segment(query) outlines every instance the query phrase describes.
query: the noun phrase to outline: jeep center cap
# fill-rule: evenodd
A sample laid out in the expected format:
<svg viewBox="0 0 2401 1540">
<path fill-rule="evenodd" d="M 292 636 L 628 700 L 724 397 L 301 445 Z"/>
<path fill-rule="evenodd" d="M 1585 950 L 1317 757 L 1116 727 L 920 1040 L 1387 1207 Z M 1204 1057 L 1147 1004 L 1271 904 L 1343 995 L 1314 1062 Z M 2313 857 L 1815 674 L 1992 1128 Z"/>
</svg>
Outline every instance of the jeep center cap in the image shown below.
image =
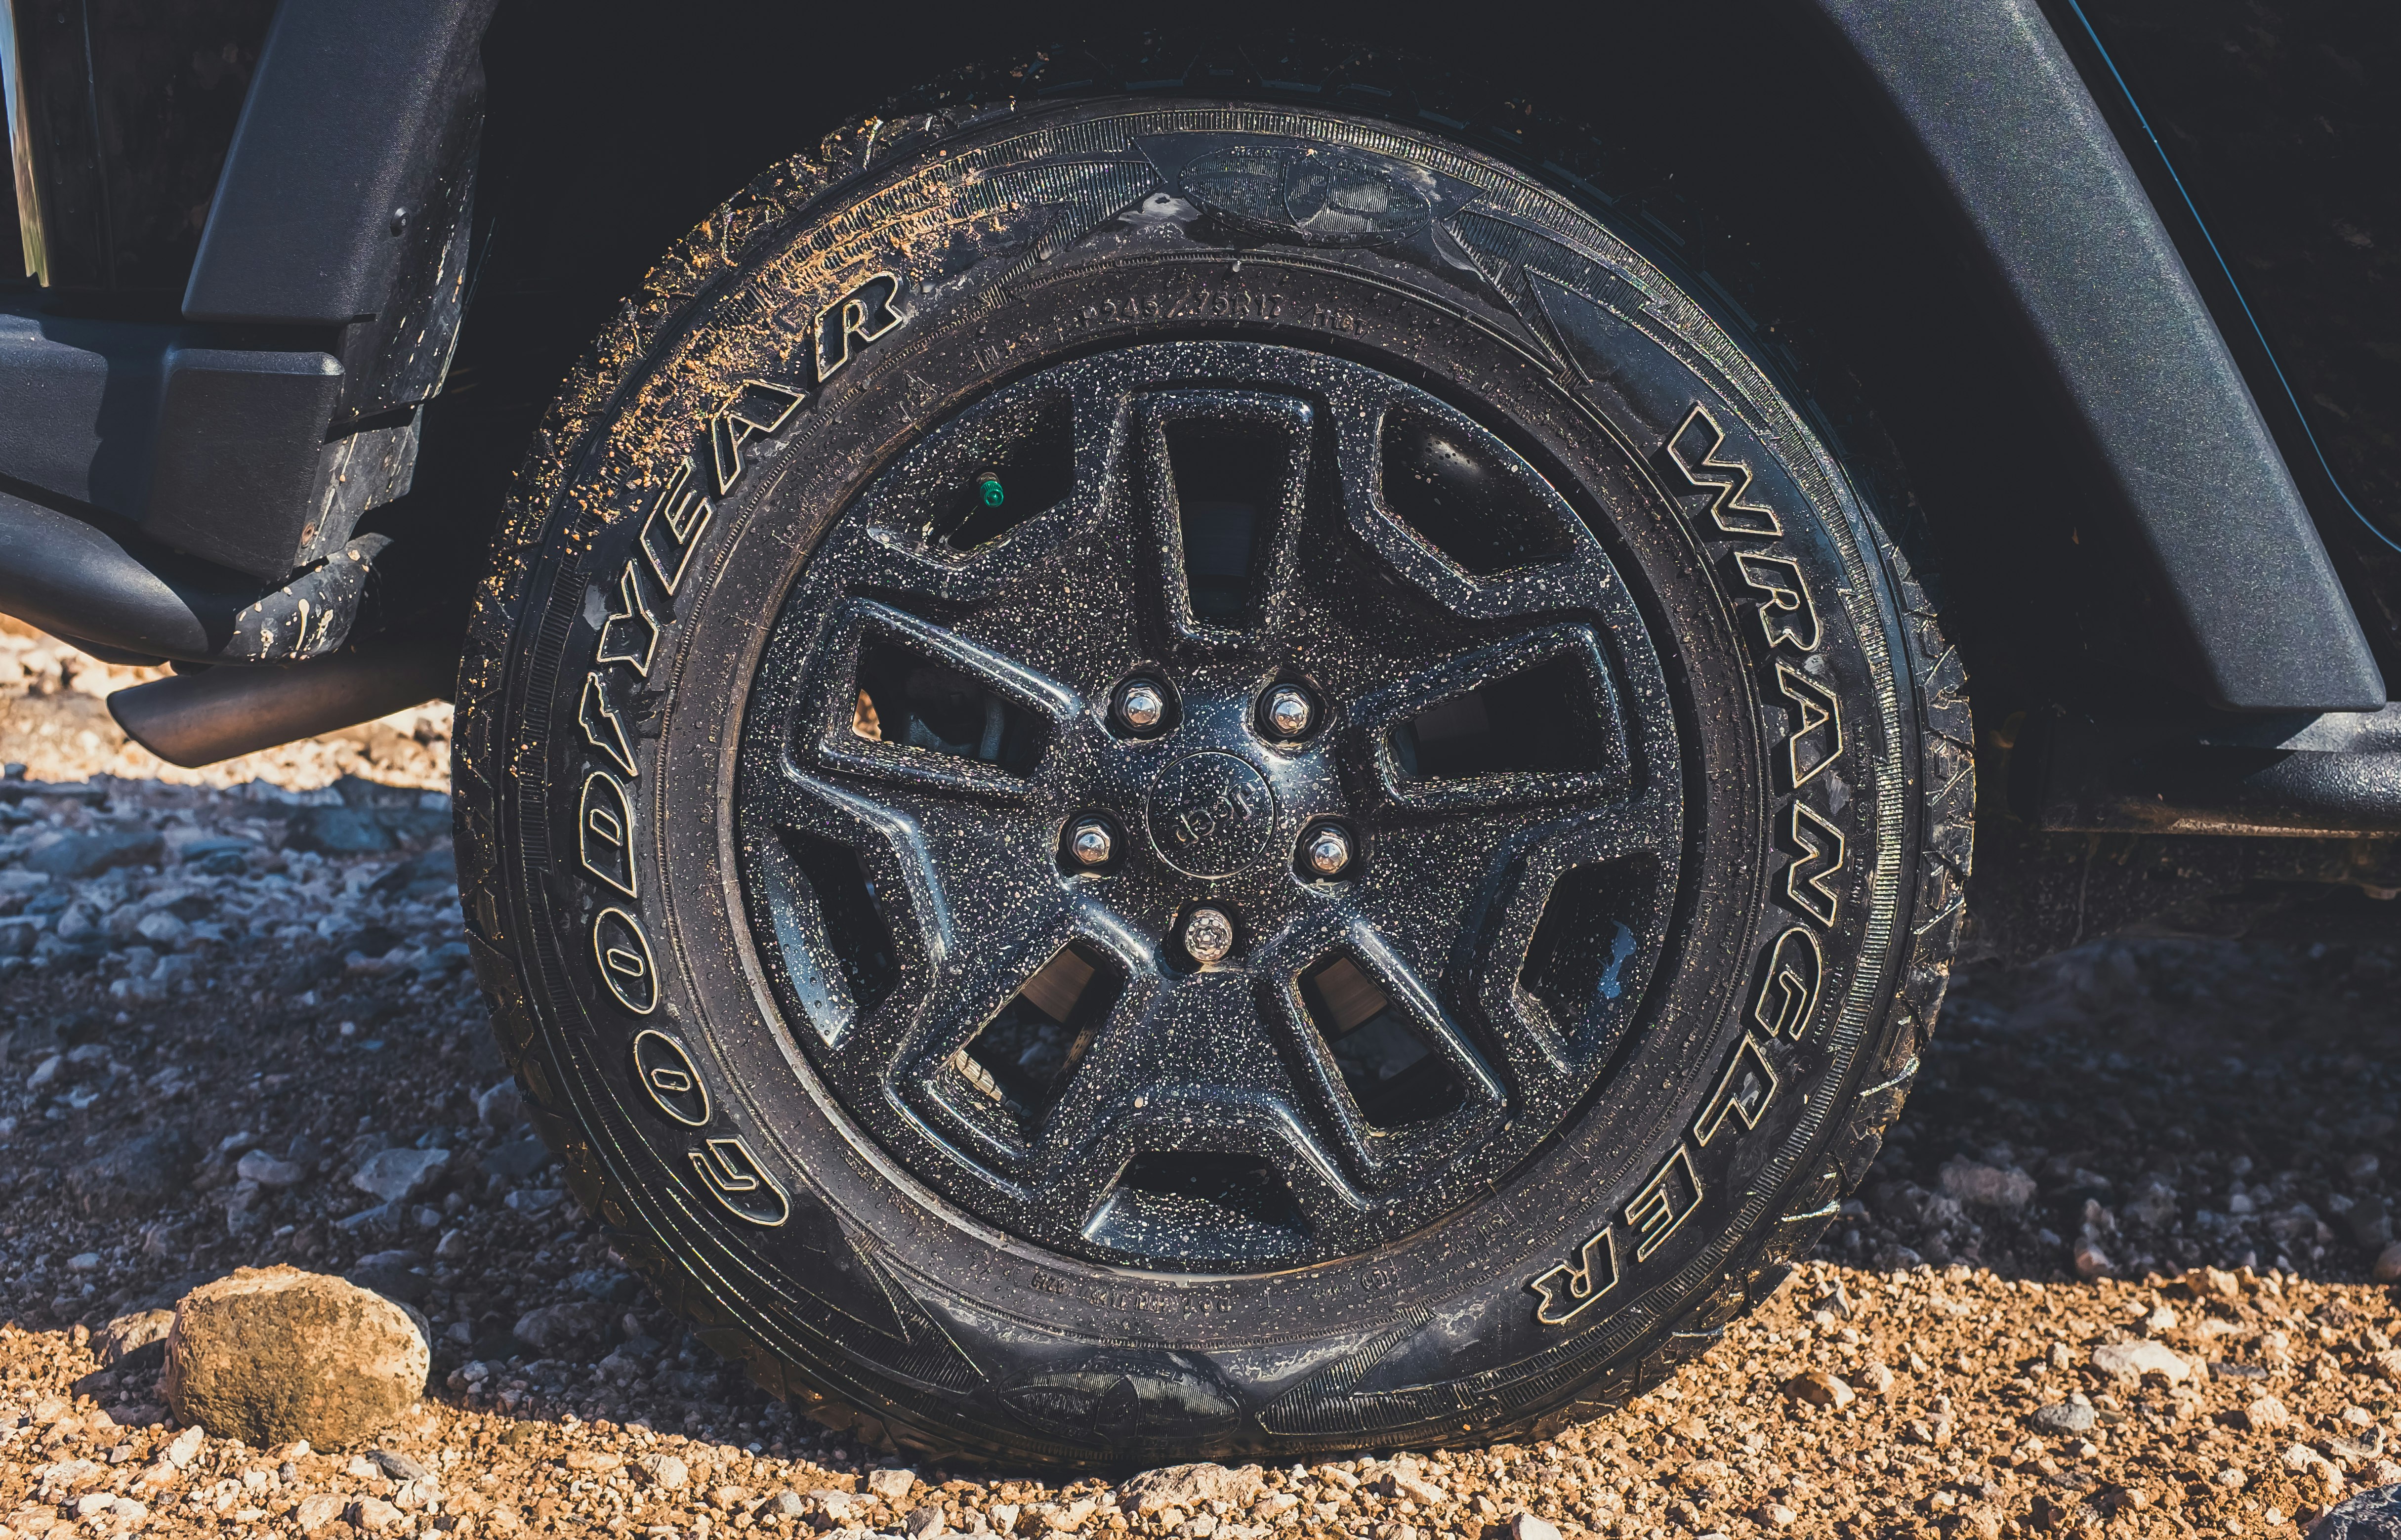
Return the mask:
<svg viewBox="0 0 2401 1540">
<path fill-rule="evenodd" d="M 1161 856 L 1177 870 L 1196 877 L 1222 877 L 1239 871 L 1257 858 L 1272 832 L 1276 816 L 1273 795 L 1260 773 L 1240 758 L 1218 750 L 1187 755 L 1167 767 L 1153 785 L 1147 800 L 1146 816 L 1151 836 Z"/>
</svg>

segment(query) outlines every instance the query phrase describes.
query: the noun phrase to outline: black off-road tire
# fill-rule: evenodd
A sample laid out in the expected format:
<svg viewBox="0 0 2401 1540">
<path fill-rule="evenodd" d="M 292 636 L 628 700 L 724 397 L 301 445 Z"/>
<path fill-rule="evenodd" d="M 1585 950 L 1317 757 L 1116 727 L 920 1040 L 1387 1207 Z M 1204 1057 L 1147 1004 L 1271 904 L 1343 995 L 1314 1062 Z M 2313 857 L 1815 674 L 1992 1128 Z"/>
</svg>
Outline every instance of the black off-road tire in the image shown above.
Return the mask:
<svg viewBox="0 0 2401 1540">
<path fill-rule="evenodd" d="M 763 1385 L 874 1448 L 1115 1465 L 1526 1437 L 1638 1395 L 1777 1286 L 1874 1158 L 1940 1003 L 1969 860 L 1971 736 L 1958 664 L 1873 507 L 1738 330 L 1562 188 L 1416 126 L 1290 106 L 1120 98 L 877 121 L 771 170 L 670 254 L 568 386 L 542 430 L 482 590 L 460 683 L 455 779 L 469 931 L 502 1044 L 574 1191 L 665 1302 Z M 1321 966 L 1370 981 L 1384 1036 L 1420 1055 L 1403 1077 L 1330 1045 L 1354 1024 Z M 1091 979 L 1053 1038 L 1007 987 L 1058 956 Z M 1199 509 L 1233 506 L 1251 544 L 1230 569 L 1195 543 Z M 1232 952 L 1207 967 L 1180 928 L 1203 902 L 1233 914 Z M 1315 715 L 1284 738 L 1251 699 L 1297 686 Z M 1331 879 L 1306 867 L 1307 838 L 1333 825 L 1356 861 Z M 1139 676 L 1167 687 L 1161 722 L 1129 723 L 1122 687 Z M 1084 867 L 1064 843 L 1088 816 L 1115 836 L 1105 860 Z"/>
</svg>

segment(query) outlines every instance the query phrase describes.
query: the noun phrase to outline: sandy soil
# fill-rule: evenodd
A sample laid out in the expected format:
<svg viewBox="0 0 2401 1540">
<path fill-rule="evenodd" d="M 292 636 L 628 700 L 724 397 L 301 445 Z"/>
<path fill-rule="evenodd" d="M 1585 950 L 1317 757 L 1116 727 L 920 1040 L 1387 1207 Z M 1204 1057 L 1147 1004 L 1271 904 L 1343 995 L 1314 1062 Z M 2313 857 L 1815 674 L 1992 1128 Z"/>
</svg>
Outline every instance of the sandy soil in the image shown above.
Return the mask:
<svg viewBox="0 0 2401 1540">
<path fill-rule="evenodd" d="M 444 836 L 447 714 L 432 710 L 197 775 L 165 768 L 117 736 L 98 696 L 131 676 L 2 631 L 0 756 L 30 767 L 0 787 L 0 1533 L 994 1533 L 1403 1540 L 1566 1535 L 2290 1534 L 2340 1493 L 2401 1479 L 2399 1311 L 2370 1270 L 2392 1237 L 2401 951 L 2149 942 L 2092 946 L 2036 969 L 1961 977 L 1921 1088 L 1857 1203 L 1780 1295 L 1703 1361 L 1625 1410 L 1536 1444 L 1237 1473 L 1182 1506 L 1145 1512 L 1124 1480 L 911 1466 L 786 1415 L 656 1309 L 575 1207 L 516 1113 L 467 974 Z M 235 1267 L 280 1261 L 349 1275 L 414 1301 L 438 1340 L 432 1394 L 377 1450 L 256 1450 L 173 1427 L 149 1368 L 99 1361 L 108 1325 Z M 360 1161 L 393 1146 L 451 1152 L 432 1189 L 387 1204 L 350 1182 Z M 129 840 L 146 859 L 82 877 L 44 877 L 25 863 L 66 837 Z M 179 1137 L 183 1191 L 144 1203 L 110 1186 Z"/>
</svg>

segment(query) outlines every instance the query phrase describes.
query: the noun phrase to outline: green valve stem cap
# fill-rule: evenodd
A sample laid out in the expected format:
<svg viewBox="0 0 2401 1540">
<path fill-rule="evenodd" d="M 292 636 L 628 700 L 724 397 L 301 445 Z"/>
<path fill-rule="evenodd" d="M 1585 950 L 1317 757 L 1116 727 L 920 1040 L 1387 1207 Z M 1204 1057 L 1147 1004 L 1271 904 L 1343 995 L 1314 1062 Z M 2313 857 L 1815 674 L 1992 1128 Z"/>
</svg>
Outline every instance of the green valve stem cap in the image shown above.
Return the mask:
<svg viewBox="0 0 2401 1540">
<path fill-rule="evenodd" d="M 986 471 L 977 477 L 976 486 L 981 501 L 986 507 L 999 508 L 1005 501 L 1005 492 L 1000 480 L 996 474 Z"/>
</svg>

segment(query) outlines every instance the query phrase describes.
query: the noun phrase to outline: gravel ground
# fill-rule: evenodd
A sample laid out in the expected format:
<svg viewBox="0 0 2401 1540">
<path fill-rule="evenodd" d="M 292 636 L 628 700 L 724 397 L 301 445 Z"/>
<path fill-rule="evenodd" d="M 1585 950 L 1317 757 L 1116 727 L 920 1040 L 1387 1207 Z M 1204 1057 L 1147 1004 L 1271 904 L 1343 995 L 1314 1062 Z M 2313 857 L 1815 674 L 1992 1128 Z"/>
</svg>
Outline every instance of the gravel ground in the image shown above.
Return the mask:
<svg viewBox="0 0 2401 1540">
<path fill-rule="evenodd" d="M 169 771 L 116 736 L 97 697 L 133 676 L 1 631 L 0 745 L 31 769 L 0 784 L 0 1533 L 977 1533 L 1415 1540 L 1708 1534 L 2293 1534 L 2339 1493 L 2401 1479 L 2395 1302 L 2371 1272 L 2393 1234 L 2401 952 L 2146 941 L 2089 947 L 2032 969 L 1964 973 L 1918 1092 L 1858 1202 L 1779 1296 L 1701 1362 L 1623 1411 L 1531 1446 L 1061 1483 L 1039 1473 L 913 1468 L 786 1415 L 655 1308 L 566 1196 L 500 1070 L 466 968 L 446 836 L 446 715 L 428 711 L 199 775 Z M 437 1339 L 432 1394 L 374 1450 L 254 1449 L 174 1427 L 141 1354 L 104 1368 L 110 1327 L 238 1266 L 278 1262 L 350 1276 L 422 1309 Z"/>
</svg>

